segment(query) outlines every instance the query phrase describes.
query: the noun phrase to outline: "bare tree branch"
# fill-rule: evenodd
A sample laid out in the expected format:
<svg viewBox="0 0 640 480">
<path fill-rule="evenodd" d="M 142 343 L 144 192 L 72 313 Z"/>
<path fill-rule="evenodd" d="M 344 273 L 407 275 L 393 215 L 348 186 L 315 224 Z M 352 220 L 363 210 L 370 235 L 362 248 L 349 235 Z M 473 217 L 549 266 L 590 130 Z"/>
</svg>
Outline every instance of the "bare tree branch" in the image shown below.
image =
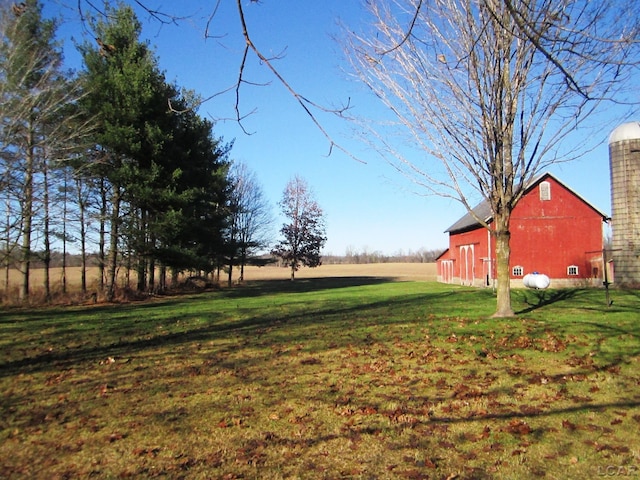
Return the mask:
<svg viewBox="0 0 640 480">
<path fill-rule="evenodd" d="M 379 53 L 380 56 L 384 56 L 401 47 L 408 41 L 419 17 L 421 8 L 424 0 L 419 0 L 414 12 L 413 17 L 407 30 L 403 37 L 396 45 L 391 47 L 385 51 Z"/>
<path fill-rule="evenodd" d="M 255 108 L 246 113 L 242 113 L 242 86 L 246 85 L 255 86 L 267 86 L 270 82 L 265 83 L 253 82 L 247 79 L 246 66 L 252 53 L 260 62 L 276 79 L 294 99 L 329 143 L 329 156 L 336 148 L 351 158 L 361 163 L 365 163 L 337 142 L 325 127 L 324 123 L 317 117 L 319 112 L 330 114 L 344 118 L 346 112 L 352 108 L 350 99 L 343 105 L 337 108 L 325 106 L 310 99 L 293 86 L 275 65 L 275 61 L 283 59 L 284 52 L 275 56 L 267 57 L 252 39 L 245 15 L 245 8 L 240 0 L 236 0 L 236 9 L 240 23 L 240 31 L 245 44 L 240 55 L 236 79 L 232 86 L 223 89 L 203 98 L 194 108 L 216 98 L 233 91 L 235 95 L 234 107 L 235 115 L 235 121 L 246 135 L 253 134 L 245 128 L 245 120 L 257 112 Z M 150 18 L 160 23 L 160 25 L 177 24 L 189 17 L 171 14 L 161 10 L 151 8 L 144 0 L 132 0 L 136 5 L 149 14 Z M 223 0 L 215 0 L 212 11 L 207 18 L 204 30 L 204 39 L 221 39 L 227 36 L 226 32 L 217 36 L 212 30 L 213 21 L 220 12 Z M 107 15 L 91 0 L 77 0 L 77 10 L 83 25 L 86 25 L 87 17 L 83 7 L 85 4 L 99 15 Z M 257 0 L 250 0 L 251 4 L 259 5 L 261 2 Z M 169 104 L 169 108 L 173 109 L 173 105 Z"/>
<path fill-rule="evenodd" d="M 245 83 L 243 74 L 249 51 L 252 51 L 262 63 L 266 66 L 297 102 L 314 124 L 327 140 L 330 146 L 328 154 L 330 155 L 334 147 L 338 149 L 353 159 L 362 162 L 362 160 L 358 159 L 351 153 L 335 141 L 311 110 L 313 108 L 325 112 L 341 115 L 350 108 L 349 103 L 341 109 L 330 109 L 323 106 L 310 100 L 298 92 L 286 79 L 274 65 L 271 59 L 266 57 L 257 47 L 253 41 L 248 29 L 241 0 L 237 0 L 237 8 L 241 24 L 242 34 L 246 42 L 239 71 L 239 76 L 236 88 L 236 111 L 238 114 L 237 120 L 241 125 L 241 119 L 239 113 L 239 103 L 240 95 L 239 91 L 242 83 Z"/>
</svg>

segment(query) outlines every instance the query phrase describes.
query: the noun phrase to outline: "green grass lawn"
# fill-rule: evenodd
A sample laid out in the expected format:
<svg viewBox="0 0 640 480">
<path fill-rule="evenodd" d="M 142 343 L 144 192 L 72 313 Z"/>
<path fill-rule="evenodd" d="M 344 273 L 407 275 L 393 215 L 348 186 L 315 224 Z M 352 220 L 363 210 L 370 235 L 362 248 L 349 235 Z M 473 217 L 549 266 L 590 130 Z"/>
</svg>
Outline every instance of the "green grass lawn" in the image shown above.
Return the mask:
<svg viewBox="0 0 640 480">
<path fill-rule="evenodd" d="M 260 283 L 237 289 L 143 303 L 93 307 L 4 311 L 0 315 L 0 478 L 261 478 L 463 479 L 586 478 L 640 473 L 640 293 L 613 291 L 614 306 L 607 308 L 602 290 L 515 291 L 513 297 L 516 319 L 491 319 L 496 301 L 491 291 L 416 282 L 386 282 L 374 279 L 343 278 Z"/>
</svg>

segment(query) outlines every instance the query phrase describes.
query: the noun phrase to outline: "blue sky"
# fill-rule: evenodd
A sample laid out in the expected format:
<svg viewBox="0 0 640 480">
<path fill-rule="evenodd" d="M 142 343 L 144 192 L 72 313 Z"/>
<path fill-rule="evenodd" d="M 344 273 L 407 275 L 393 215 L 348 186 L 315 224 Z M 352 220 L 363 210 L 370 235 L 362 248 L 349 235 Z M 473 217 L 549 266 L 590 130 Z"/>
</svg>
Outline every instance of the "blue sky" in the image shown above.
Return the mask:
<svg viewBox="0 0 640 480">
<path fill-rule="evenodd" d="M 254 112 L 242 124 L 252 135 L 246 135 L 234 119 L 235 92 L 220 95 L 202 105 L 200 114 L 217 122 L 213 132 L 227 141 L 235 141 L 231 157 L 248 165 L 256 174 L 277 216 L 277 203 L 288 180 L 296 174 L 308 181 L 326 215 L 328 240 L 323 253 L 342 255 L 347 248 L 392 254 L 401 251 L 446 248 L 447 238 L 443 231 L 466 212 L 456 201 L 420 193 L 374 152 L 357 141 L 352 133 L 354 124 L 317 111 L 319 120 L 334 140 L 365 163 L 358 162 L 335 148 L 329 156 L 329 142 L 284 87 L 252 56 L 247 64 L 246 79 L 256 83 L 270 83 L 265 86 L 244 85 L 241 91 L 242 113 Z M 349 101 L 355 114 L 366 117 L 369 111 L 379 113 L 378 103 L 346 72 L 340 41 L 341 29 L 339 22 L 357 30 L 365 17 L 359 0 L 326 0 L 322 2 L 307 2 L 299 0 L 264 0 L 258 3 L 245 2 L 248 24 L 255 43 L 268 55 L 285 55 L 274 63 L 292 86 L 310 100 L 328 106 L 339 106 Z M 204 39 L 205 25 L 214 7 L 214 0 L 184 0 L 180 2 L 145 1 L 146 5 L 185 17 L 176 24 L 162 25 L 141 10 L 138 17 L 143 23 L 143 36 L 153 46 L 161 69 L 165 71 L 167 79 L 207 97 L 228 88 L 236 81 L 243 45 L 234 1 L 224 0 L 210 27 L 217 38 Z M 558 165 L 550 170 L 599 210 L 611 213 L 607 138 L 610 132 L 603 129 L 598 147 L 577 161 Z M 45 0 L 45 15 L 62 14 L 65 20 L 58 32 L 61 38 L 83 40 L 77 14 L 77 2 L 70 0 Z M 79 68 L 79 56 L 71 49 L 65 48 L 68 67 Z M 581 143 L 578 135 L 567 140 Z M 275 230 L 282 226 L 280 217 Z M 615 118 L 616 111 L 607 112 Z M 620 116 L 620 122 L 629 120 Z"/>
</svg>

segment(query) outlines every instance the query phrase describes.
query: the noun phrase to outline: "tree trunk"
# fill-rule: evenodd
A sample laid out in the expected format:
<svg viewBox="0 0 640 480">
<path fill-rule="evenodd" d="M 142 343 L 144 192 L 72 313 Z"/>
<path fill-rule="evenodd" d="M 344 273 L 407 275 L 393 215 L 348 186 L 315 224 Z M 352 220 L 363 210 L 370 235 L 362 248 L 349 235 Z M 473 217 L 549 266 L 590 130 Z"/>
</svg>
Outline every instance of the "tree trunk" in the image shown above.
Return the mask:
<svg viewBox="0 0 640 480">
<path fill-rule="evenodd" d="M 158 287 L 160 292 L 164 292 L 166 290 L 167 286 L 167 269 L 166 265 L 162 264 L 161 263 L 159 270 L 159 276 Z"/>
<path fill-rule="evenodd" d="M 22 211 L 22 230 L 23 236 L 21 254 L 21 263 L 23 279 L 20 294 L 21 301 L 28 301 L 30 287 L 29 282 L 30 278 L 31 250 L 31 240 L 33 216 L 33 180 L 35 159 L 34 136 L 32 125 L 30 126 L 28 136 L 28 144 L 25 169 L 23 206 Z"/>
<path fill-rule="evenodd" d="M 149 216 L 147 211 L 143 209 L 140 209 L 138 223 L 138 227 L 137 231 L 132 233 L 133 237 L 138 236 L 138 241 L 134 244 L 134 248 L 130 249 L 132 254 L 136 252 L 137 260 L 136 272 L 137 276 L 137 284 L 136 288 L 139 293 L 147 290 L 147 270 L 149 267 L 149 260 L 147 256 L 148 245 L 147 228 Z"/>
<path fill-rule="evenodd" d="M 156 265 L 155 258 L 151 256 L 148 263 L 148 283 L 147 281 L 148 287 L 148 291 L 152 293 L 155 292 L 156 285 L 155 276 Z"/>
<path fill-rule="evenodd" d="M 127 249 L 125 256 L 126 259 L 124 267 L 126 272 L 125 275 L 125 285 L 129 290 L 131 283 L 132 260 L 132 249 L 129 243 Z"/>
<path fill-rule="evenodd" d="M 112 302 L 115 296 L 118 252 L 119 216 L 121 198 L 120 193 L 120 189 L 118 186 L 114 186 L 112 202 L 111 228 L 110 237 L 109 258 L 109 262 L 107 274 L 108 275 L 107 284 L 107 301 Z"/>
<path fill-rule="evenodd" d="M 86 294 L 87 288 L 87 277 L 86 279 L 87 269 L 86 235 L 85 220 L 85 202 L 82 195 L 82 181 L 80 177 L 75 178 L 79 212 L 79 221 L 81 256 L 81 290 L 83 294 Z"/>
<path fill-rule="evenodd" d="M 172 267 L 171 270 L 171 283 L 172 287 L 177 287 L 179 280 L 179 270 L 174 267 Z"/>
<path fill-rule="evenodd" d="M 44 281 L 45 301 L 48 303 L 51 299 L 50 277 L 51 255 L 51 245 L 49 191 L 49 182 L 47 165 L 45 160 L 42 165 L 43 185 L 43 208 L 44 220 L 43 229 L 44 253 L 43 257 L 44 269 Z"/>
<path fill-rule="evenodd" d="M 238 281 L 239 283 L 244 282 L 244 269 L 246 262 L 247 258 L 247 254 L 245 249 L 244 248 L 241 250 L 240 261 L 240 272 Z"/>
<path fill-rule="evenodd" d="M 65 294 L 67 293 L 67 239 L 68 213 L 68 171 L 64 170 L 63 197 L 62 239 L 62 246 L 63 250 L 62 255 L 62 293 Z"/>
<path fill-rule="evenodd" d="M 496 228 L 499 230 L 494 231 L 496 247 L 496 262 L 497 284 L 497 309 L 493 316 L 496 318 L 506 318 L 515 316 L 511 305 L 510 286 L 510 233 L 508 228 L 500 227 L 496 218 Z"/>
<path fill-rule="evenodd" d="M 136 291 L 141 292 L 146 291 L 147 285 L 147 268 L 149 267 L 148 262 L 146 257 L 143 254 L 139 256 L 136 267 L 136 276 L 137 280 L 136 285 Z M 131 255 L 135 252 L 131 251 L 129 255 Z"/>
<path fill-rule="evenodd" d="M 62 270 L 61 274 L 62 276 L 61 280 L 62 284 L 62 293 L 65 294 L 67 293 L 67 246 L 66 235 L 63 239 L 62 265 Z"/>
<path fill-rule="evenodd" d="M 105 249 L 106 241 L 106 232 L 107 200 L 107 192 L 104 178 L 100 178 L 100 195 L 101 197 L 100 214 L 99 250 L 99 287 L 102 292 L 105 288 L 105 277 L 106 255 Z"/>
<path fill-rule="evenodd" d="M 6 217 L 6 233 L 5 242 L 6 240 L 5 249 L 5 276 L 4 283 L 5 289 L 4 291 L 5 299 L 9 300 L 10 275 L 11 265 L 12 251 L 13 249 L 11 245 L 11 220 L 11 206 L 10 201 L 8 195 L 5 201 Z"/>
<path fill-rule="evenodd" d="M 66 227 L 67 221 L 66 214 L 67 216 L 66 209 L 67 209 L 66 204 L 66 192 L 65 194 L 64 205 L 63 224 L 62 247 L 62 273 L 61 271 L 62 279 L 61 277 L 62 285 L 62 293 L 66 295 L 67 291 L 67 236 Z"/>
</svg>

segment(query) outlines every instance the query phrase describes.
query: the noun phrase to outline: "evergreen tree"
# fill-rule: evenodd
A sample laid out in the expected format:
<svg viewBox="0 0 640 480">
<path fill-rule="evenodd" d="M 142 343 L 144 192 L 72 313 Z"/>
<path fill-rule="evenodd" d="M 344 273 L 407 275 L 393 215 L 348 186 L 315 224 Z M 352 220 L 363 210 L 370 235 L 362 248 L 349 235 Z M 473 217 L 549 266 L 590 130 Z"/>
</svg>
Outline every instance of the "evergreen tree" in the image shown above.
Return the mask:
<svg viewBox="0 0 640 480">
<path fill-rule="evenodd" d="M 100 162 L 107 167 L 102 170 L 111 190 L 111 207 L 109 258 L 107 273 L 107 299 L 113 299 L 116 271 L 122 238 L 126 245 L 128 265 L 136 264 L 138 290 L 156 288 L 155 267 L 169 267 L 176 271 L 187 269 L 210 271 L 222 247 L 222 229 L 227 216 L 225 208 L 228 188 L 226 156 L 229 148 L 213 137 L 212 123 L 200 118 L 191 107 L 187 95 L 180 93 L 177 86 L 167 84 L 147 43 L 140 42 L 140 25 L 129 6 L 109 11 L 108 22 L 98 21 L 93 23 L 98 47 L 86 44 L 81 48 L 86 64 L 85 85 L 89 92 L 84 103 L 86 110 L 99 119 L 95 140 L 96 150 L 101 152 Z"/>
<path fill-rule="evenodd" d="M 107 270 L 107 299 L 112 300 L 114 295 L 121 234 L 125 233 L 143 266 L 150 255 L 146 228 L 153 191 L 148 185 L 162 176 L 162 170 L 157 166 L 158 158 L 169 133 L 166 129 L 168 113 L 166 84 L 148 44 L 139 41 L 141 26 L 130 7 L 121 7 L 117 9 L 108 8 L 106 20 L 92 22 L 98 47 L 86 44 L 81 47 L 86 69 L 84 76 L 85 86 L 88 92 L 83 103 L 86 110 L 98 120 L 95 138 L 96 149 L 101 152 L 99 161 L 108 168 L 101 170 L 110 186 L 110 229 L 109 258 Z M 128 232 L 121 231 L 124 225 L 121 213 L 124 204 L 133 216 L 127 224 Z M 144 266 L 138 269 L 140 288 L 144 285 Z"/>
<path fill-rule="evenodd" d="M 229 160 L 228 155 L 232 145 L 224 143 L 213 136 L 213 123 L 198 116 L 193 107 L 190 93 L 179 98 L 176 103 L 182 112 L 174 117 L 175 124 L 172 141 L 167 156 L 175 160 L 177 169 L 173 171 L 176 181 L 174 206 L 165 218 L 173 224 L 172 232 L 173 240 L 164 242 L 175 259 L 171 267 L 178 270 L 188 269 L 207 272 L 211 272 L 217 265 L 218 259 L 225 246 L 224 230 L 227 225 L 228 213 L 227 207 L 230 188 L 228 177 Z"/>
</svg>

